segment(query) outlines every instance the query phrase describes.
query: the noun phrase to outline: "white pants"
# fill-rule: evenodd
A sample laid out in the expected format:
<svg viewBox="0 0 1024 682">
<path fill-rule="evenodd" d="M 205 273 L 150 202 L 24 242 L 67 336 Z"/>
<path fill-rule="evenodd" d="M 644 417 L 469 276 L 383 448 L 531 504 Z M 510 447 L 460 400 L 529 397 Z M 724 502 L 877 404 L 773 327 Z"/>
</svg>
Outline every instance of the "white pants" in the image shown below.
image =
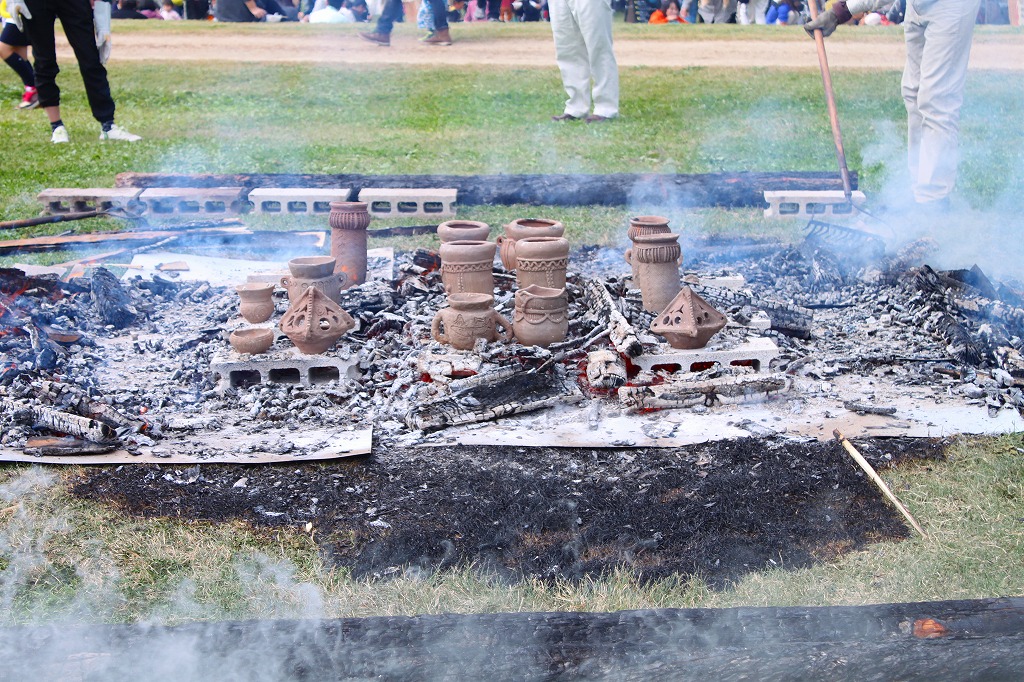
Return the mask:
<svg viewBox="0 0 1024 682">
<path fill-rule="evenodd" d="M 763 26 L 766 22 L 765 16 L 768 8 L 769 0 L 749 0 L 749 3 L 739 3 L 737 6 L 737 19 L 738 23 L 746 25 L 753 23 Z"/>
<path fill-rule="evenodd" d="M 908 161 L 915 200 L 921 203 L 943 199 L 950 194 L 955 184 L 958 159 L 959 121 L 973 31 L 981 0 L 909 0 L 904 24 L 907 59 L 902 81 L 902 93 L 908 115 Z"/>
<path fill-rule="evenodd" d="M 593 114 L 609 118 L 618 115 L 619 93 L 618 69 L 612 46 L 612 8 L 609 0 L 549 0 L 548 5 L 556 52 L 556 59 L 568 98 L 563 113 L 582 118 L 588 114 L 593 100 Z"/>
</svg>

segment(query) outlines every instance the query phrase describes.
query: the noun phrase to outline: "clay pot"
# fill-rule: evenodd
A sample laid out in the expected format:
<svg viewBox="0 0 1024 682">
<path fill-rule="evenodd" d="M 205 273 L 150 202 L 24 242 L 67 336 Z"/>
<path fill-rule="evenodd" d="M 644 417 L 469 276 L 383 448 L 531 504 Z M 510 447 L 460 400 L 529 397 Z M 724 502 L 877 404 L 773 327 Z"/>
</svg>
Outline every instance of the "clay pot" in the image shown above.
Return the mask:
<svg viewBox="0 0 1024 682">
<path fill-rule="evenodd" d="M 433 319 L 431 331 L 433 339 L 461 350 L 472 350 L 477 340 L 482 338 L 489 342 L 510 340 L 512 327 L 497 311 L 492 308 L 494 297 L 488 294 L 470 293 L 456 293 L 448 296 L 449 307 L 440 310 Z"/>
<path fill-rule="evenodd" d="M 521 344 L 529 346 L 534 345 L 544 347 L 564 340 L 568 331 L 567 297 L 565 288 L 555 289 L 532 285 L 515 292 L 515 311 L 513 326 L 515 337 Z"/>
<path fill-rule="evenodd" d="M 716 333 L 726 326 L 728 320 L 725 316 L 688 287 L 684 287 L 663 311 L 655 318 L 650 327 L 651 331 L 664 337 L 672 347 L 680 349 L 702 349 Z"/>
<path fill-rule="evenodd" d="M 355 326 L 354 320 L 333 301 L 317 288 L 311 287 L 306 289 L 292 305 L 282 318 L 279 326 L 281 330 L 303 354 L 317 354 L 326 351 L 346 332 Z"/>
<path fill-rule="evenodd" d="M 246 354 L 260 354 L 268 350 L 273 343 L 274 339 L 274 333 L 272 329 L 264 328 L 238 329 L 229 335 L 229 343 L 236 352 Z"/>
<path fill-rule="evenodd" d="M 318 289 L 334 302 L 339 304 L 341 292 L 346 278 L 346 274 L 329 274 L 328 276 L 319 278 L 302 278 L 286 276 L 280 280 L 281 286 L 286 289 L 290 301 L 297 301 L 303 293 L 310 288 Z"/>
<path fill-rule="evenodd" d="M 493 242 L 465 240 L 443 243 L 440 248 L 442 282 L 448 294 L 461 293 L 473 293 L 492 294 L 494 288 L 493 263 L 497 245 Z"/>
<path fill-rule="evenodd" d="M 506 270 L 513 271 L 517 265 L 512 245 L 516 240 L 532 237 L 562 237 L 564 233 L 564 225 L 558 221 L 546 219 L 525 218 L 514 220 L 504 226 L 504 235 L 499 236 L 496 241 L 500 247 L 501 262 Z"/>
<path fill-rule="evenodd" d="M 516 275 L 519 288 L 524 288 L 534 284 L 549 288 L 560 289 L 565 287 L 569 250 L 569 241 L 561 237 L 529 237 L 515 241 L 512 245 L 516 261 Z"/>
<path fill-rule="evenodd" d="M 292 277 L 306 279 L 317 279 L 327 277 L 333 273 L 336 262 L 335 258 L 331 256 L 310 256 L 296 258 L 289 260 L 288 265 Z"/>
<path fill-rule="evenodd" d="M 627 250 L 625 255 L 626 261 L 632 265 L 636 264 L 636 274 L 635 281 L 641 291 L 644 310 L 657 314 L 664 310 L 681 289 L 679 268 L 682 262 L 681 249 L 678 244 L 679 235 L 672 233 L 637 236 L 633 248 Z"/>
<path fill-rule="evenodd" d="M 257 283 L 253 282 L 240 285 L 235 288 L 240 298 L 239 311 L 242 317 L 247 321 L 254 324 L 264 322 L 270 319 L 275 311 L 275 306 L 272 297 L 275 286 L 271 283 Z"/>
<path fill-rule="evenodd" d="M 461 220 L 445 221 L 437 226 L 437 233 L 441 242 L 444 243 L 455 241 L 486 241 L 490 232 L 490 226 L 486 223 L 475 221 Z"/>
<path fill-rule="evenodd" d="M 630 240 L 633 241 L 639 236 L 670 233 L 669 222 L 667 218 L 660 216 L 638 216 L 629 218 L 629 226 L 627 234 Z M 632 272 L 633 286 L 638 287 L 637 280 L 638 276 L 636 262 L 632 266 Z"/>
<path fill-rule="evenodd" d="M 348 288 L 365 282 L 367 270 L 367 228 L 371 219 L 366 202 L 331 202 L 330 206 L 329 223 L 331 227 L 331 255 L 337 260 L 333 272 L 346 275 L 341 288 Z"/>
</svg>

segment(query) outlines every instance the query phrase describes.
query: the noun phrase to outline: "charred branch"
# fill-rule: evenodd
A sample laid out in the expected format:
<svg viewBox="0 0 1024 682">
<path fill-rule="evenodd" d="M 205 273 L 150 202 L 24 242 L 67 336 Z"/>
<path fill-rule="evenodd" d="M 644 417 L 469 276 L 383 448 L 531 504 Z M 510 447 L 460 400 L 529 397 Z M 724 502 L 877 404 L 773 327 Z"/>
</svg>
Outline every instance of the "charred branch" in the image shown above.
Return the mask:
<svg viewBox="0 0 1024 682">
<path fill-rule="evenodd" d="M 619 310 L 604 284 L 594 279 L 584 279 L 582 283 L 583 294 L 586 305 L 596 316 L 601 324 L 607 327 L 611 342 L 619 352 L 629 357 L 637 357 L 643 353 L 643 348 L 634 329 Z"/>
<path fill-rule="evenodd" d="M 113 274 L 104 268 L 97 268 L 93 273 L 91 281 L 93 298 L 96 309 L 104 323 L 111 325 L 118 329 L 122 329 L 133 323 L 138 318 L 138 313 L 131 305 L 130 297 Z"/>
<path fill-rule="evenodd" d="M 692 407 L 696 405 L 712 406 L 723 398 L 736 399 L 746 399 L 787 390 L 789 383 L 784 374 L 773 374 L 764 376 L 750 376 L 728 377 L 699 381 L 676 381 L 654 386 L 626 386 L 619 388 L 618 394 L 621 402 L 628 408 L 635 410 L 650 410 Z"/>
<path fill-rule="evenodd" d="M 6 399 L 0 399 L 0 407 L 11 414 L 15 422 L 31 425 L 35 428 L 44 428 L 50 431 L 98 443 L 111 443 L 117 441 L 117 434 L 113 428 L 97 420 L 60 411 L 40 405 L 22 405 Z"/>
</svg>

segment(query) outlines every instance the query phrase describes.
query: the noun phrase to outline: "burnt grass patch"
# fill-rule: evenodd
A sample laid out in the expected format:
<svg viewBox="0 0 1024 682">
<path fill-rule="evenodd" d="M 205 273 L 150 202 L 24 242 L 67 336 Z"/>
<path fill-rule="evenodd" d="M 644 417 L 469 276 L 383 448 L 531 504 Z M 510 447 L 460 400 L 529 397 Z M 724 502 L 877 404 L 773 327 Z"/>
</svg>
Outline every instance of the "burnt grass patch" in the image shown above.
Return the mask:
<svg viewBox="0 0 1024 682">
<path fill-rule="evenodd" d="M 239 519 L 257 527 L 312 527 L 327 562 L 350 569 L 355 577 L 399 576 L 406 569 L 431 571 L 469 565 L 504 580 L 596 577 L 622 566 L 644 581 L 671 576 L 700 576 L 718 589 L 747 573 L 775 566 L 801 568 L 878 541 L 909 537 L 909 528 L 837 443 L 748 438 L 672 449 L 587 449 L 486 446 L 400 449 L 380 446 L 366 458 L 288 465 L 123 466 L 90 470 L 72 485 L 73 495 L 115 506 L 132 515 L 212 522 Z M 942 458 L 946 441 L 924 439 L 860 439 L 856 446 L 878 470 L 910 460 Z"/>
</svg>

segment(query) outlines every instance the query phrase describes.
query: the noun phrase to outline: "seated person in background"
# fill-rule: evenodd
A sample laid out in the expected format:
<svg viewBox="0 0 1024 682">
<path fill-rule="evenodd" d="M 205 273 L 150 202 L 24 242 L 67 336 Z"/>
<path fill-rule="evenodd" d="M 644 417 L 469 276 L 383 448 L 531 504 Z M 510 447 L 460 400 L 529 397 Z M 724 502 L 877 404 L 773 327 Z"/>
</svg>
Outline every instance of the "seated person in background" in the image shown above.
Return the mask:
<svg viewBox="0 0 1024 682">
<path fill-rule="evenodd" d="M 802 3 L 797 0 L 776 0 L 766 13 L 766 24 L 771 25 L 786 25 L 794 21 L 802 8 Z"/>
<path fill-rule="evenodd" d="M 119 0 L 116 7 L 111 9 L 111 19 L 146 19 L 149 18 L 137 10 L 138 6 L 136 0 Z"/>
<path fill-rule="evenodd" d="M 512 4 L 513 10 L 519 21 L 528 22 L 541 21 L 542 15 L 545 4 L 544 0 L 515 0 Z"/>
<path fill-rule="evenodd" d="M 302 20 L 311 23 L 355 23 L 355 18 L 351 10 L 344 6 L 344 0 L 327 0 L 326 6 L 322 9 L 315 10 L 306 15 Z"/>
<path fill-rule="evenodd" d="M 157 3 L 153 0 L 139 0 L 139 3 L 137 7 L 138 11 L 146 17 L 152 19 L 162 19 Z"/>
<path fill-rule="evenodd" d="M 266 21 L 268 16 L 286 17 L 287 13 L 276 0 L 217 0 L 215 7 L 215 17 L 217 21 L 226 22 L 249 22 Z"/>
<path fill-rule="evenodd" d="M 736 0 L 698 0 L 697 15 L 697 23 L 735 23 L 736 9 Z M 681 13 L 684 17 L 688 14 L 693 0 L 684 0 Z"/>
<path fill-rule="evenodd" d="M 163 20 L 181 20 L 182 18 L 180 14 L 175 9 L 172 0 L 164 0 L 163 4 L 160 11 L 160 15 Z"/>
<path fill-rule="evenodd" d="M 366 1 L 367 0 L 345 0 L 345 6 L 352 12 L 354 17 L 357 22 L 368 22 L 370 14 Z"/>
<path fill-rule="evenodd" d="M 689 23 L 680 15 L 680 6 L 678 0 L 666 0 L 662 5 L 660 9 L 655 10 L 651 15 L 648 23 L 653 24 L 684 23 Z"/>
</svg>

